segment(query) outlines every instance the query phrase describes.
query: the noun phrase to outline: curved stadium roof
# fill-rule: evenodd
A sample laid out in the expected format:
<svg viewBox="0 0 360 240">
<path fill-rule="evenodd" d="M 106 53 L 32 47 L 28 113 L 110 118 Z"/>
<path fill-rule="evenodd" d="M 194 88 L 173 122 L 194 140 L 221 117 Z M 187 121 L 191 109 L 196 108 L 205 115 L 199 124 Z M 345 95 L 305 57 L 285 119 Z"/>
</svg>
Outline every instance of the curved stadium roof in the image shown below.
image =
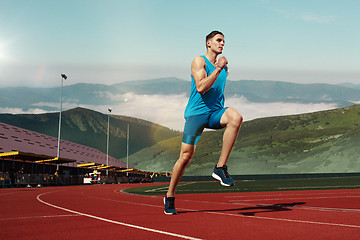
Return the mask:
<svg viewBox="0 0 360 240">
<path fill-rule="evenodd" d="M 3 123 L 0 122 L 0 153 L 9 152 L 14 152 L 16 151 L 33 154 L 50 156 L 55 158 L 57 154 L 57 147 L 58 139 L 47 135 L 24 129 Z M 95 163 L 100 164 L 106 164 L 106 154 L 96 149 L 79 144 L 64 140 L 61 140 L 60 147 L 60 157 L 73 160 L 77 160 L 75 164 Z M 126 163 L 120 161 L 113 157 L 109 156 L 109 166 L 126 167 Z"/>
</svg>

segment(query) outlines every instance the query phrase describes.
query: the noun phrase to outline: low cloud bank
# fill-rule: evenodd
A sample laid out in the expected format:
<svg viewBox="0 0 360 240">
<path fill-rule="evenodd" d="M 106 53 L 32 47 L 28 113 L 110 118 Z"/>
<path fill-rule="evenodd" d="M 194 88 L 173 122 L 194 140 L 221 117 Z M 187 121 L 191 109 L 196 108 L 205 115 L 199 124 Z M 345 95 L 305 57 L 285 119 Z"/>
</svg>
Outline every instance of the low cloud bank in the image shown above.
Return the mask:
<svg viewBox="0 0 360 240">
<path fill-rule="evenodd" d="M 43 109 L 39 108 L 31 108 L 26 110 L 19 108 L 11 108 L 7 107 L 1 108 L 0 106 L 0 113 L 17 114 L 39 114 L 46 113 L 47 111 Z"/>
<path fill-rule="evenodd" d="M 185 121 L 183 115 L 188 99 L 188 98 L 185 94 L 165 96 L 163 95 L 137 95 L 132 93 L 128 93 L 123 95 L 111 95 L 113 102 L 114 100 L 113 113 L 115 114 L 131 116 L 151 121 L 163 125 L 172 129 L 182 131 Z M 250 102 L 244 97 L 240 96 L 236 96 L 227 99 L 225 105 L 236 109 L 243 115 L 245 122 L 253 119 L 274 116 L 289 115 L 313 112 L 338 108 L 337 104 L 320 103 L 312 104 L 278 102 L 268 103 L 256 103 Z"/>
<path fill-rule="evenodd" d="M 63 103 L 63 110 L 66 110 L 77 107 L 81 107 L 91 109 L 106 114 L 109 107 L 113 109 L 111 114 L 130 116 L 146 120 L 157 123 L 172 129 L 182 131 L 185 122 L 183 115 L 188 99 L 185 93 L 177 95 L 141 95 L 132 93 L 120 94 L 112 94 L 108 92 L 103 92 L 104 96 L 109 99 L 112 104 L 108 106 L 102 105 L 92 105 L 82 104 L 76 101 L 66 100 Z M 226 99 L 225 105 L 237 109 L 243 115 L 245 122 L 253 119 L 274 116 L 289 115 L 313 112 L 338 108 L 337 104 L 319 103 L 309 104 L 281 102 L 265 103 L 257 103 L 249 102 L 245 97 L 239 96 L 235 96 Z M 43 102 L 32 105 L 35 108 L 24 110 L 17 108 L 0 108 L 0 113 L 25 114 L 38 114 L 48 112 L 41 108 L 49 107 L 58 108 L 59 103 L 50 103 Z"/>
<path fill-rule="evenodd" d="M 249 102 L 246 98 L 242 97 L 233 97 L 226 100 L 226 105 L 234 108 L 238 110 L 243 116 L 245 121 L 251 120 L 259 118 L 277 116 L 290 115 L 314 112 L 333 109 L 337 108 L 338 106 L 337 104 L 321 103 L 310 103 L 306 104 L 300 103 L 276 102 L 268 103 L 257 103 Z"/>
</svg>

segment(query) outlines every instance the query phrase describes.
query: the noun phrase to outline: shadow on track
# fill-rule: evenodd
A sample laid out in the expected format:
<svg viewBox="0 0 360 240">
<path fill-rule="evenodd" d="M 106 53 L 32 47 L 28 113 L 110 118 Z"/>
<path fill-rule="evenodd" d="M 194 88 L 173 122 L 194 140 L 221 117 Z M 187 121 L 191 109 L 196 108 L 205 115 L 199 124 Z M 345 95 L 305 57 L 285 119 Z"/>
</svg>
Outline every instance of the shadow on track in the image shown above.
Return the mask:
<svg viewBox="0 0 360 240">
<path fill-rule="evenodd" d="M 298 205 L 303 205 L 307 203 L 305 202 L 295 202 L 291 203 L 282 203 L 270 205 L 257 205 L 253 207 L 239 208 L 228 209 L 208 210 L 185 211 L 178 211 L 179 214 L 186 213 L 194 213 L 205 212 L 203 213 L 210 212 L 231 212 L 235 211 L 235 212 L 239 211 L 238 215 L 239 214 L 246 216 L 254 216 L 255 214 L 271 212 L 286 211 L 292 211 L 291 207 L 294 207 Z"/>
</svg>

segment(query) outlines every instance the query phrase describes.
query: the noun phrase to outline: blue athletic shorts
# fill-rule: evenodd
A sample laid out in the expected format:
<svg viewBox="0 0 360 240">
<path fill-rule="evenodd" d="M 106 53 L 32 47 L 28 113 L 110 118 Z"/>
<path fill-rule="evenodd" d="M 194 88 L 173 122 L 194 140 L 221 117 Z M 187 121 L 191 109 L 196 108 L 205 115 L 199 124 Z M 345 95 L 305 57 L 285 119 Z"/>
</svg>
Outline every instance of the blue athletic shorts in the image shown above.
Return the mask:
<svg viewBox="0 0 360 240">
<path fill-rule="evenodd" d="M 183 135 L 182 142 L 188 144 L 192 145 L 196 145 L 200 138 L 205 127 L 206 128 L 215 129 L 219 129 L 223 128 L 220 123 L 221 118 L 227 108 L 227 107 L 222 109 L 216 110 L 208 114 L 196 115 L 187 117 L 186 120 Z"/>
</svg>

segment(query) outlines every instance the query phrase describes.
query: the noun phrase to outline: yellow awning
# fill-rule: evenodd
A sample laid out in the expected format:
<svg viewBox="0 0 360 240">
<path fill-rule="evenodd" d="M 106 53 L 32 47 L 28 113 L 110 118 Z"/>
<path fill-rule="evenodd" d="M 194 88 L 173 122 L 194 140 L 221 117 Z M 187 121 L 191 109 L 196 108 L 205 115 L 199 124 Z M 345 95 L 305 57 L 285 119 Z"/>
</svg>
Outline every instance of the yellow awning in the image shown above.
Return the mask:
<svg viewBox="0 0 360 240">
<path fill-rule="evenodd" d="M 101 166 L 96 169 L 112 169 L 117 168 L 115 166 L 111 166 L 103 165 L 105 166 Z"/>
<path fill-rule="evenodd" d="M 13 151 L 11 152 L 0 153 L 0 157 L 3 158 L 10 157 L 14 157 L 14 159 L 19 160 L 28 161 L 32 161 L 37 163 L 48 162 L 55 163 L 53 162 L 59 163 L 63 163 L 76 162 L 76 160 L 64 158 L 57 159 L 59 158 L 54 158 L 53 156 L 45 155 L 38 154 L 25 152 L 17 151 Z"/>
<path fill-rule="evenodd" d="M 87 163 L 85 164 L 80 164 L 76 166 L 79 167 L 92 167 L 97 166 L 102 164 L 92 163 Z"/>
<path fill-rule="evenodd" d="M 14 156 L 19 155 L 20 152 L 18 151 L 13 151 L 15 152 L 10 152 L 0 153 L 0 157 Z"/>
<path fill-rule="evenodd" d="M 58 158 L 57 157 L 53 158 L 40 160 L 35 161 L 35 163 L 67 163 L 76 162 L 76 160 L 69 159 L 63 158 Z"/>
</svg>

